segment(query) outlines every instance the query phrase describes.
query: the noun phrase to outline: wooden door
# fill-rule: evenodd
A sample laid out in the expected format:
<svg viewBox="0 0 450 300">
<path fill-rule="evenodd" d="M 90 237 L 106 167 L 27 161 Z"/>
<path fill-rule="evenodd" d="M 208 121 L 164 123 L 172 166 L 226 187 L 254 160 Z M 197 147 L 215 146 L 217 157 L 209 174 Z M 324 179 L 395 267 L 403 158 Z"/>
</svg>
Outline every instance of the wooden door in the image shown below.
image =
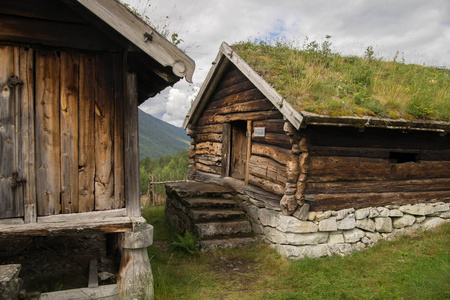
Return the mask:
<svg viewBox="0 0 450 300">
<path fill-rule="evenodd" d="M 16 76 L 19 68 L 19 48 L 12 46 L 0 46 L 0 86 L 1 90 L 0 95 L 0 218 L 10 218 L 23 216 L 24 207 L 23 202 L 23 185 L 21 181 L 22 175 L 19 167 L 20 159 L 19 147 L 20 135 L 20 128 L 18 128 L 20 121 L 20 105 L 18 98 L 19 81 Z"/>
<path fill-rule="evenodd" d="M 231 149 L 230 172 L 230 176 L 234 178 L 244 180 L 245 176 L 246 165 L 247 155 L 247 139 L 246 135 L 247 127 L 247 123 L 244 121 L 239 121 L 231 123 Z"/>
</svg>

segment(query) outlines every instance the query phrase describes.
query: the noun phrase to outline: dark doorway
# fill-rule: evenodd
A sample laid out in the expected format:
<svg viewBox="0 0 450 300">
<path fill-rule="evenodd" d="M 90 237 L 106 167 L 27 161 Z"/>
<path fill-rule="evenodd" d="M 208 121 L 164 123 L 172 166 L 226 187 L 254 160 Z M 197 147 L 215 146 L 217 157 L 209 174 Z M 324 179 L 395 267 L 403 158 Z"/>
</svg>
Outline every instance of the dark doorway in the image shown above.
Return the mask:
<svg viewBox="0 0 450 300">
<path fill-rule="evenodd" d="M 230 171 L 230 176 L 234 178 L 244 180 L 245 176 L 246 165 L 247 155 L 247 139 L 246 135 L 247 129 L 247 121 L 237 121 L 231 123 L 231 148 Z"/>
</svg>

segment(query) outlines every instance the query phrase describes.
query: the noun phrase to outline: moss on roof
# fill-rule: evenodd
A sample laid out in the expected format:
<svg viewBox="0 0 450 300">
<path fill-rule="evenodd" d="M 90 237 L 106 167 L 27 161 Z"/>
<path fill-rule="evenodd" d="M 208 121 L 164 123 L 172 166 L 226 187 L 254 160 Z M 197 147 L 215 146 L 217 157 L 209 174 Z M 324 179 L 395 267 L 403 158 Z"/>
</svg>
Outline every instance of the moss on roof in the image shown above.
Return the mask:
<svg viewBox="0 0 450 300">
<path fill-rule="evenodd" d="M 334 116 L 374 116 L 395 119 L 401 118 L 408 119 L 421 119 L 450 121 L 450 74 L 449 70 L 391 61 L 387 62 L 374 58 L 370 46 L 367 51 L 367 57 L 363 58 L 351 56 L 347 57 L 332 53 L 325 43 L 321 47 L 316 43 L 311 43 L 303 50 L 297 50 L 285 43 L 278 43 L 271 45 L 262 42 L 258 44 L 247 42 L 242 42 L 231 46 L 249 65 L 298 111 L 305 111 Z"/>
</svg>

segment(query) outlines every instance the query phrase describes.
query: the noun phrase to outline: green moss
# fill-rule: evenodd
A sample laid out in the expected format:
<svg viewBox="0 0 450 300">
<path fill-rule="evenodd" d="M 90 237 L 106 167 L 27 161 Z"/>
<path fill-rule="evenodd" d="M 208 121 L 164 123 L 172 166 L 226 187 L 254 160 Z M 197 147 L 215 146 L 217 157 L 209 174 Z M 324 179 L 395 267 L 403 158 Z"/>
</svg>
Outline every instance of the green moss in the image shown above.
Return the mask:
<svg viewBox="0 0 450 300">
<path fill-rule="evenodd" d="M 387 62 L 373 57 L 373 49 L 368 46 L 365 58 L 353 56 L 345 57 L 330 51 L 330 36 L 320 45 L 314 41 L 304 46 L 302 50 L 296 50 L 292 43 L 276 41 L 273 45 L 266 42 L 255 43 L 243 42 L 235 44 L 232 48 L 259 74 L 270 84 L 298 111 L 304 110 L 317 113 L 338 116 L 346 115 L 363 116 L 373 116 L 393 118 L 443 120 L 450 120 L 450 72 L 447 70 L 410 64 L 409 65 L 393 61 Z"/>
</svg>

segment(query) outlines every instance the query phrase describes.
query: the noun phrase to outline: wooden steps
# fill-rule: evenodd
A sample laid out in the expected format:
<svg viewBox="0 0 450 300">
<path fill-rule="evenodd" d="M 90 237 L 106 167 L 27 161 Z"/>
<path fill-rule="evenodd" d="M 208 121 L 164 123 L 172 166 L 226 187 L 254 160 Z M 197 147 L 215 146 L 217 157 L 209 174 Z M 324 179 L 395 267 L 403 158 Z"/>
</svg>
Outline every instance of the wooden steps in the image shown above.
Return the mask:
<svg viewBox="0 0 450 300">
<path fill-rule="evenodd" d="M 250 223 L 247 219 L 245 213 L 240 209 L 237 201 L 233 199 L 234 189 L 211 183 L 188 182 L 186 183 L 176 183 L 166 185 L 167 197 L 165 214 L 168 221 L 174 228 L 181 232 L 188 230 L 196 234 L 199 238 L 199 246 L 202 251 L 208 251 L 219 248 L 230 248 L 246 246 L 256 242 L 256 238 L 252 235 L 252 228 Z"/>
</svg>

